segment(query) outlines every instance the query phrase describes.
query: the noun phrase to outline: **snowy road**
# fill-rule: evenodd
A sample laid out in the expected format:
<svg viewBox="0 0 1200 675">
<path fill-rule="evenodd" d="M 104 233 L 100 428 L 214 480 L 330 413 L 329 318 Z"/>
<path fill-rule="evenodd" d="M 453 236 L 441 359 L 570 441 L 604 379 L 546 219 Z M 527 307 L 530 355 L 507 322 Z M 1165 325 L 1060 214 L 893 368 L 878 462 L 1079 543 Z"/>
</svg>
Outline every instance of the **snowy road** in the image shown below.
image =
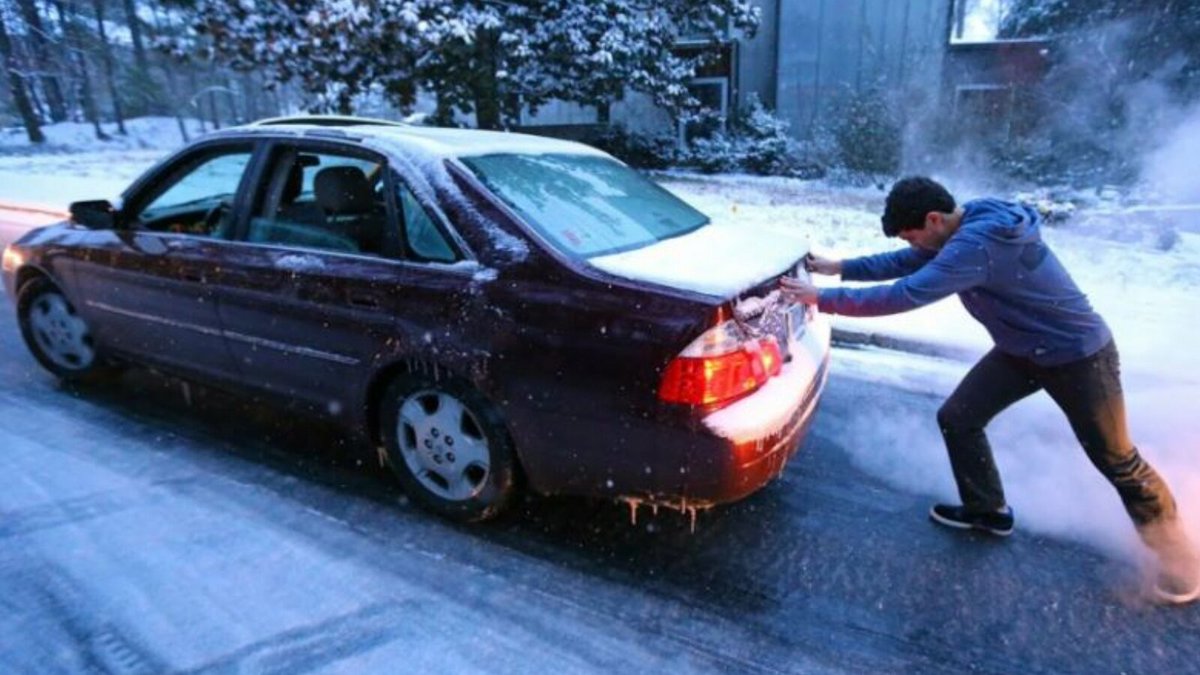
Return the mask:
<svg viewBox="0 0 1200 675">
<path fill-rule="evenodd" d="M 1148 607 L 1137 599 L 1133 571 L 1088 549 L 1019 531 L 1011 540 L 997 541 L 935 529 L 923 517 L 929 498 L 890 488 L 853 466 L 839 430 L 859 424 L 864 411 L 931 420 L 937 399 L 838 374 L 836 367 L 813 436 L 779 482 L 745 502 L 701 515 L 695 534 L 678 514 L 642 512 L 636 527 L 623 507 L 571 499 L 531 499 L 510 519 L 476 528 L 448 525 L 409 505 L 387 476 L 347 448 L 338 430 L 285 411 L 263 410 L 232 397 L 134 371 L 112 386 L 64 389 L 38 368 L 21 343 L 9 299 L 0 303 L 0 670 L 7 672 L 460 672 L 732 671 L 759 672 L 1195 672 L 1200 640 L 1200 607 L 1168 610 Z"/>
</svg>

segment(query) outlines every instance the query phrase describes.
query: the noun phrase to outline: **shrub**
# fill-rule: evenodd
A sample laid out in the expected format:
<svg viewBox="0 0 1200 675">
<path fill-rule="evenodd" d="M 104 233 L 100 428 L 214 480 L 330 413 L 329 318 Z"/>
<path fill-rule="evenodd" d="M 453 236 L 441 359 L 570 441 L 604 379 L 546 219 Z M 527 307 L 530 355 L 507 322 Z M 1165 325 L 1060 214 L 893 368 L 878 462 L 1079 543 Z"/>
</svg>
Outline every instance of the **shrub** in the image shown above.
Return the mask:
<svg viewBox="0 0 1200 675">
<path fill-rule="evenodd" d="M 741 168 L 744 153 L 738 142 L 722 133 L 718 133 L 710 138 L 703 138 L 694 140 L 686 155 L 687 162 L 703 173 L 722 173 L 736 171 Z"/>
<path fill-rule="evenodd" d="M 621 125 L 612 125 L 595 135 L 586 139 L 586 142 L 620 159 L 631 166 L 644 169 L 664 169 L 676 164 L 679 154 L 676 147 L 676 140 L 669 134 L 648 135 L 630 131 Z"/>
<path fill-rule="evenodd" d="M 746 105 L 730 122 L 726 133 L 719 132 L 708 138 L 694 140 L 686 155 L 686 161 L 705 173 L 741 171 L 755 174 L 812 178 L 824 175 L 827 165 L 814 150 L 817 146 L 813 144 L 800 144 L 789 135 L 789 125 L 764 106 L 756 95 L 751 95 Z"/>
<path fill-rule="evenodd" d="M 867 174 L 896 174 L 900 168 L 902 147 L 902 138 L 900 124 L 882 91 L 875 87 L 857 93 L 844 101 L 839 112 L 838 120 L 833 126 L 833 134 L 839 150 L 840 165 L 851 171 Z"/>
</svg>

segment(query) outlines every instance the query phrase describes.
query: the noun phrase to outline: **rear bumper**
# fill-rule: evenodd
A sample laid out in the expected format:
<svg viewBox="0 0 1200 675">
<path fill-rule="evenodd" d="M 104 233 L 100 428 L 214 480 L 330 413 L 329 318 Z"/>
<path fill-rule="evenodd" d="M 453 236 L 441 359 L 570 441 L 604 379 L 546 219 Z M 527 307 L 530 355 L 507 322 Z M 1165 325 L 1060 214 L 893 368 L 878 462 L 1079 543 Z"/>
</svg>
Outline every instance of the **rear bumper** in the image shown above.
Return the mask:
<svg viewBox="0 0 1200 675">
<path fill-rule="evenodd" d="M 569 423 L 519 415 L 525 409 L 518 406 L 506 410 L 530 488 L 537 493 L 583 495 L 674 507 L 700 508 L 742 499 L 778 477 L 803 440 L 814 419 L 828 375 L 830 329 L 823 320 L 793 345 L 792 358 L 782 373 L 751 395 L 710 414 L 674 409 L 672 416 L 595 417 L 578 412 Z"/>
<path fill-rule="evenodd" d="M 760 489 L 782 473 L 788 461 L 796 454 L 815 418 L 819 402 L 828 374 L 828 354 L 826 354 L 802 399 L 782 428 L 764 436 L 733 441 L 715 437 L 711 448 L 700 453 L 692 463 L 691 476 L 686 490 L 688 502 L 717 504 L 737 501 Z"/>
</svg>

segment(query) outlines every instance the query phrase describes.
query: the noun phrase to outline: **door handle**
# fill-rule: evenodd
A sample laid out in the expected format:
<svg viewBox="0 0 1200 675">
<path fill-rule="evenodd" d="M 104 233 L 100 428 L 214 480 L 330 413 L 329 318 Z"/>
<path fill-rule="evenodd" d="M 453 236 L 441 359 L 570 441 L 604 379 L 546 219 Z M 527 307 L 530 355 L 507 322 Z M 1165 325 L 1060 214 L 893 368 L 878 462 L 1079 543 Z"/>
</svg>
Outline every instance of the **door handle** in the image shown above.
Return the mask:
<svg viewBox="0 0 1200 675">
<path fill-rule="evenodd" d="M 202 283 L 205 281 L 205 275 L 203 271 L 199 269 L 184 269 L 181 273 L 182 278 L 187 282 Z"/>
</svg>

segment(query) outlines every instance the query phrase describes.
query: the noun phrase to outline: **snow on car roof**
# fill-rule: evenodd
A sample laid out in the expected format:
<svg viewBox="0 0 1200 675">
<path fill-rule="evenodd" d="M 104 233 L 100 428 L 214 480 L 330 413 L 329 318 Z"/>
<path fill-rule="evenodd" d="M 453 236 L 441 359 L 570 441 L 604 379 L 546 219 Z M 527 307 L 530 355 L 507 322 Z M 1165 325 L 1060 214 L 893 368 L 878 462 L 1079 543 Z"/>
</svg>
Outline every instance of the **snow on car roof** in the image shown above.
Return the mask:
<svg viewBox="0 0 1200 675">
<path fill-rule="evenodd" d="M 373 127 L 354 127 L 370 135 L 404 140 L 420 146 L 430 152 L 446 157 L 464 157 L 498 153 L 533 154 L 579 154 L 604 156 L 603 152 L 584 144 L 564 140 L 518 133 L 414 126 L 406 127 Z"/>
<path fill-rule="evenodd" d="M 500 153 L 529 154 L 566 154 L 607 156 L 603 152 L 581 143 L 520 133 L 420 126 L 401 124 L 382 124 L 376 121 L 363 120 L 361 124 L 355 124 L 353 119 L 330 119 L 339 123 L 333 124 L 311 118 L 300 118 L 294 125 L 283 120 L 271 120 L 269 124 L 238 127 L 236 131 L 265 132 L 292 132 L 299 135 L 330 136 L 339 130 L 357 137 L 393 141 L 441 158 L 477 156 Z"/>
</svg>

